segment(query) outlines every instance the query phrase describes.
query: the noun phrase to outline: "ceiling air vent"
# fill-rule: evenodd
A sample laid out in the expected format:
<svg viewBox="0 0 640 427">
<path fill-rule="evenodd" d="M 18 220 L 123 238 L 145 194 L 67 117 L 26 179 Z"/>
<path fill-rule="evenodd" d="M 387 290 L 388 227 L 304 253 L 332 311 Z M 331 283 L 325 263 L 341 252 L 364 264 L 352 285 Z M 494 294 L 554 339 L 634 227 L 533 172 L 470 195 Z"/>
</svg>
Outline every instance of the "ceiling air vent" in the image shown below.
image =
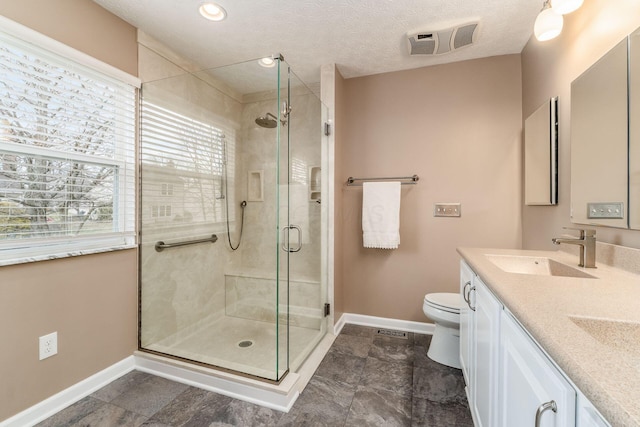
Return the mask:
<svg viewBox="0 0 640 427">
<path fill-rule="evenodd" d="M 436 31 L 425 31 L 409 34 L 407 36 L 409 44 L 409 51 L 410 55 L 438 55 L 448 53 L 473 44 L 477 34 L 478 22 L 474 22 Z"/>
</svg>

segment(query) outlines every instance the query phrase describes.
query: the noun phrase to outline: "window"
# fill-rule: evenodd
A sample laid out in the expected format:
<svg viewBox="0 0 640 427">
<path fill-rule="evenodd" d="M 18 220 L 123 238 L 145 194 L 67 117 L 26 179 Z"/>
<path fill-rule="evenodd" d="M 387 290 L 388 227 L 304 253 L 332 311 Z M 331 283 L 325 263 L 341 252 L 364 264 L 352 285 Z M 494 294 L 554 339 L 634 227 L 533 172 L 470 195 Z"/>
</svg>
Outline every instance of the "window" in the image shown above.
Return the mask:
<svg viewBox="0 0 640 427">
<path fill-rule="evenodd" d="M 165 237 L 167 230 L 188 226 L 183 232 L 195 234 L 222 231 L 226 213 L 226 197 L 229 197 L 229 216 L 233 218 L 234 207 L 233 196 L 234 185 L 235 131 L 231 128 L 204 122 L 145 100 L 143 95 L 141 105 L 142 219 L 142 230 L 143 234 L 158 232 Z M 231 191 L 227 196 L 226 186 Z"/>
<path fill-rule="evenodd" d="M 162 183 L 162 191 L 161 189 L 162 195 L 170 196 L 173 195 L 173 184 Z"/>
<path fill-rule="evenodd" d="M 135 243 L 135 217 L 134 172 L 136 87 L 126 83 L 0 31 L 0 260 L 61 253 L 75 250 L 98 249 Z"/>
<path fill-rule="evenodd" d="M 166 217 L 170 218 L 171 216 L 171 205 L 152 205 L 151 208 L 152 214 L 152 218 L 162 218 Z"/>
</svg>

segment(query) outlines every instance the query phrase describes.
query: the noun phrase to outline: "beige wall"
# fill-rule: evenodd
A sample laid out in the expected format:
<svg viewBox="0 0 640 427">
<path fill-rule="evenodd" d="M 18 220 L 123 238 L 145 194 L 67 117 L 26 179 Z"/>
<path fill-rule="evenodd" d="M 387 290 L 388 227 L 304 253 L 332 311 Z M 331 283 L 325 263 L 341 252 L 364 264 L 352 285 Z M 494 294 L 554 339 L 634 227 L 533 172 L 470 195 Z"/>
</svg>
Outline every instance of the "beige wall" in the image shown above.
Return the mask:
<svg viewBox="0 0 640 427">
<path fill-rule="evenodd" d="M 613 2 L 609 0 L 589 0 L 577 11 L 565 16 L 564 27 L 561 35 L 556 39 L 545 42 L 539 42 L 533 37 L 522 52 L 523 108 L 523 120 L 527 117 L 541 104 L 553 96 L 559 96 L 559 205 L 550 207 L 532 206 L 523 208 L 523 247 L 531 249 L 558 249 L 551 244 L 551 238 L 563 233 L 562 226 L 570 226 L 570 86 L 571 82 L 629 33 L 640 26 L 640 3 L 636 0 L 621 0 Z M 597 240 L 640 248 L 640 232 L 601 227 L 597 227 Z"/>
<path fill-rule="evenodd" d="M 127 250 L 116 252 L 0 267 L 0 371 L 0 420 L 7 418 L 132 354 L 137 347 L 137 250 Z M 132 74 L 137 74 L 135 29 L 88 0 L 10 0 L 0 2 L 0 14 L 10 18 Z M 38 361 L 38 337 L 54 331 L 58 332 L 58 355 L 42 361 Z"/>
<path fill-rule="evenodd" d="M 0 339 L 3 344 L 0 353 L 0 420 L 7 418 L 131 355 L 137 347 L 137 316 L 136 249 L 10 266 L 0 267 Z M 58 354 L 42 361 L 38 361 L 38 337 L 55 331 L 58 333 Z"/>
<path fill-rule="evenodd" d="M 86 0 L 2 0 L 0 4 L 0 14 L 39 32 L 133 75 L 137 75 L 137 59 L 136 28 L 107 11 L 92 1 Z"/>
<path fill-rule="evenodd" d="M 344 134 L 342 139 L 342 176 L 337 178 L 336 186 L 342 186 L 342 204 L 343 228 L 336 238 L 341 240 L 344 257 L 343 282 L 344 312 L 418 321 L 428 321 L 422 312 L 423 294 L 430 292 L 457 292 L 459 263 L 456 247 L 467 246 L 518 248 L 521 244 L 521 136 L 522 132 L 520 55 L 508 55 L 346 80 L 344 84 Z M 417 186 L 403 186 L 401 202 L 400 248 L 396 250 L 363 249 L 361 218 L 362 187 L 345 187 L 346 177 L 404 176 L 413 174 L 421 176 Z M 433 218 L 434 202 L 461 202 L 462 218 Z"/>
</svg>

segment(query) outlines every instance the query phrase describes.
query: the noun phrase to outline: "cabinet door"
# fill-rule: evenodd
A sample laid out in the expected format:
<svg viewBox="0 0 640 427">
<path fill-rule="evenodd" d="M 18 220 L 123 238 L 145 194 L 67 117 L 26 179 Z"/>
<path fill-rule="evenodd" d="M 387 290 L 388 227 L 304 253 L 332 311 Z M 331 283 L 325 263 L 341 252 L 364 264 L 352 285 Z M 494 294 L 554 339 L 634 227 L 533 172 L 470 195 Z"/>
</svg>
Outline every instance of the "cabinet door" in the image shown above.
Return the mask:
<svg viewBox="0 0 640 427">
<path fill-rule="evenodd" d="M 499 403 L 499 421 L 495 425 L 507 427 L 517 426 L 566 427 L 575 425 L 575 391 L 558 370 L 516 321 L 506 311 L 502 313 L 501 326 L 501 353 L 500 358 L 502 366 L 500 378 Z M 539 425 L 535 424 L 536 412 L 540 412 Z M 555 406 L 556 410 L 551 409 Z"/>
<path fill-rule="evenodd" d="M 470 365 L 472 358 L 471 351 L 472 347 L 470 343 L 471 336 L 470 332 L 473 312 L 469 308 L 467 297 L 469 291 L 472 286 L 474 274 L 468 265 L 464 261 L 460 261 L 460 296 L 461 300 L 460 319 L 460 362 L 465 382 L 469 387 L 470 381 Z M 469 391 L 467 387 L 467 396 L 470 401 L 472 400 Z"/>
<path fill-rule="evenodd" d="M 582 393 L 578 392 L 577 401 L 577 427 L 610 427 L 610 425 L 602 416 L 586 397 Z"/>
<path fill-rule="evenodd" d="M 475 309 L 475 360 L 473 372 L 473 389 L 472 393 L 474 397 L 473 409 L 475 413 L 475 420 L 477 427 L 493 427 L 495 424 L 497 405 L 496 393 L 498 382 L 500 326 L 500 314 L 502 307 L 481 280 L 476 275 L 471 294 L 472 309 Z"/>
</svg>

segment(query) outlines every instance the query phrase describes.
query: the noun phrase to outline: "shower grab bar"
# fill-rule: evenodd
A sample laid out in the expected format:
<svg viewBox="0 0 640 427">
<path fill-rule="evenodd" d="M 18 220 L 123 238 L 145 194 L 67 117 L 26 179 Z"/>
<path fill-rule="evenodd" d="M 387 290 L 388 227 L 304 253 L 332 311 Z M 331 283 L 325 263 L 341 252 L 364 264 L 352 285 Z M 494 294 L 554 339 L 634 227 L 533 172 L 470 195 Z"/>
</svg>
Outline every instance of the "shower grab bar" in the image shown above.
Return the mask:
<svg viewBox="0 0 640 427">
<path fill-rule="evenodd" d="M 218 239 L 217 235 L 213 234 L 211 237 L 207 238 L 192 240 L 175 243 L 168 243 L 168 244 L 163 241 L 158 241 L 155 245 L 155 249 L 157 252 L 161 252 L 165 249 L 176 247 L 184 246 L 193 244 L 204 243 L 208 242 L 215 243 Z"/>
<path fill-rule="evenodd" d="M 401 185 L 416 185 L 419 179 L 419 175 L 411 175 L 413 176 L 399 177 L 380 177 L 364 178 L 360 178 L 348 177 L 346 184 L 348 186 L 362 186 L 363 182 L 356 183 L 356 181 L 399 181 L 397 180 L 404 181 L 410 181 L 408 182 L 401 182 Z"/>
</svg>

